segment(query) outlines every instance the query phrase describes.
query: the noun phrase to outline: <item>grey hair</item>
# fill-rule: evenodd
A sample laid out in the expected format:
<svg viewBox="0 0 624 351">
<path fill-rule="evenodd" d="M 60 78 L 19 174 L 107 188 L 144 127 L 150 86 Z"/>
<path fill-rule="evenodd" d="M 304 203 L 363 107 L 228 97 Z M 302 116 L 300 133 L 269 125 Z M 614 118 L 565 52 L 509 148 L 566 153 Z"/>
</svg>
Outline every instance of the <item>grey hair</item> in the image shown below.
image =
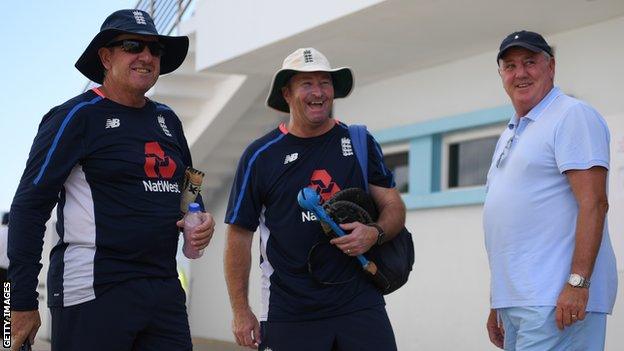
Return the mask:
<svg viewBox="0 0 624 351">
<path fill-rule="evenodd" d="M 554 57 L 545 51 L 541 51 L 541 52 L 548 62 L 549 61 Z"/>
<path fill-rule="evenodd" d="M 548 63 L 554 56 L 551 55 L 545 51 L 542 50 L 541 53 L 545 58 Z M 501 62 L 503 61 L 503 58 L 501 58 L 498 61 L 498 65 L 500 69 Z"/>
</svg>

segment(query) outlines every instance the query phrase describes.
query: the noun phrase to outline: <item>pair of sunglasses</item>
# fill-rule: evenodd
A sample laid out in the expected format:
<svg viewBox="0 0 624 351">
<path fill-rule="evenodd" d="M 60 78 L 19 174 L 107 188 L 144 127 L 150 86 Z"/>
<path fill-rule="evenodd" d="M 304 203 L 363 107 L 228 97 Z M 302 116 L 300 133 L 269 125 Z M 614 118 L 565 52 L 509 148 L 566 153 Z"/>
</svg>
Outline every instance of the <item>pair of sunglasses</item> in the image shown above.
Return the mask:
<svg viewBox="0 0 624 351">
<path fill-rule="evenodd" d="M 122 39 L 124 40 L 115 41 L 110 43 L 105 46 L 108 47 L 114 47 L 119 46 L 125 52 L 133 54 L 137 54 L 143 52 L 146 46 L 147 46 L 151 55 L 157 57 L 161 57 L 164 53 L 164 45 L 156 41 L 144 41 L 136 39 Z"/>
</svg>

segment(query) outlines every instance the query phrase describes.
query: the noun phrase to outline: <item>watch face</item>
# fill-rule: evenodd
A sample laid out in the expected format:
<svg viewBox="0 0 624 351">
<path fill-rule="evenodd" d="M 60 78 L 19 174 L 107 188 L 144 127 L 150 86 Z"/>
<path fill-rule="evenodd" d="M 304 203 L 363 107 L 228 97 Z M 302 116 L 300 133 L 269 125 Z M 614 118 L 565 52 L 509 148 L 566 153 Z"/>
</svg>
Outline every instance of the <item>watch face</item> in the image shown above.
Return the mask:
<svg viewBox="0 0 624 351">
<path fill-rule="evenodd" d="M 574 286 L 578 286 L 581 284 L 581 280 L 582 280 L 580 276 L 575 274 L 572 274 L 569 279 L 569 283 Z"/>
<path fill-rule="evenodd" d="M 385 238 L 385 234 L 384 232 L 380 232 L 378 235 L 377 240 L 377 245 L 381 245 L 383 242 L 384 236 Z"/>
</svg>

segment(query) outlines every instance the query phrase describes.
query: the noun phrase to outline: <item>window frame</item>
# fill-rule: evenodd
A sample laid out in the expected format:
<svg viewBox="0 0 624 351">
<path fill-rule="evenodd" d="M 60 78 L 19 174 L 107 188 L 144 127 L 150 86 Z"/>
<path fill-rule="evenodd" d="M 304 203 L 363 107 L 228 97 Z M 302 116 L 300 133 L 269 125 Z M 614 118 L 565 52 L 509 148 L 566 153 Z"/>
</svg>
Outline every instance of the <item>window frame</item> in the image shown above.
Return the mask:
<svg viewBox="0 0 624 351">
<path fill-rule="evenodd" d="M 464 130 L 455 131 L 447 133 L 442 136 L 441 153 L 441 163 L 440 167 L 441 171 L 440 188 L 443 191 L 478 188 L 484 185 L 463 186 L 459 186 L 451 188 L 448 187 L 449 169 L 449 145 L 458 143 L 493 137 L 499 137 L 505 127 L 504 123 L 499 123 L 493 125 Z"/>
<path fill-rule="evenodd" d="M 410 190 L 411 177 L 410 160 L 410 144 L 406 142 L 401 142 L 399 143 L 391 143 L 380 145 L 384 158 L 390 155 L 401 153 L 407 153 L 408 160 L 407 165 L 408 169 L 407 192 L 401 192 L 400 195 L 409 194 Z"/>
<path fill-rule="evenodd" d="M 408 193 L 401 195 L 406 205 L 407 209 L 412 210 L 455 206 L 478 205 L 483 204 L 485 197 L 485 186 L 467 187 L 447 189 L 442 189 L 442 167 L 443 139 L 445 135 L 453 133 L 467 133 L 473 130 L 496 128 L 500 134 L 503 130 L 501 124 L 508 122 L 515 112 L 511 105 L 504 105 L 435 119 L 417 123 L 371 132 L 384 151 L 393 144 L 409 144 L 408 159 L 408 168 L 409 176 Z"/>
</svg>

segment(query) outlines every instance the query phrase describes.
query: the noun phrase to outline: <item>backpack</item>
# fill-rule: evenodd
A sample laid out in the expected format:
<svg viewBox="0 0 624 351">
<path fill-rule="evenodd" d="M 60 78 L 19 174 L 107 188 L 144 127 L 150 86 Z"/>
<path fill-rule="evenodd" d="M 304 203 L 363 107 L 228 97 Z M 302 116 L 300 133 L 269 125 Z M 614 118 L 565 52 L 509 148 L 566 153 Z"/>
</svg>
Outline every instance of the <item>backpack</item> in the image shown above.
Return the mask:
<svg viewBox="0 0 624 351">
<path fill-rule="evenodd" d="M 384 295 L 390 294 L 404 285 L 408 279 L 414 263 L 414 247 L 411 233 L 404 226 L 403 229 L 391 240 L 380 245 L 373 246 L 365 255 L 376 264 L 378 268 L 387 279 L 388 283 L 386 287 L 378 287 Z M 356 156 L 363 174 L 365 191 L 369 193 L 367 174 L 368 164 L 367 131 L 366 126 L 362 125 L 350 125 L 348 128 L 354 152 Z"/>
</svg>

